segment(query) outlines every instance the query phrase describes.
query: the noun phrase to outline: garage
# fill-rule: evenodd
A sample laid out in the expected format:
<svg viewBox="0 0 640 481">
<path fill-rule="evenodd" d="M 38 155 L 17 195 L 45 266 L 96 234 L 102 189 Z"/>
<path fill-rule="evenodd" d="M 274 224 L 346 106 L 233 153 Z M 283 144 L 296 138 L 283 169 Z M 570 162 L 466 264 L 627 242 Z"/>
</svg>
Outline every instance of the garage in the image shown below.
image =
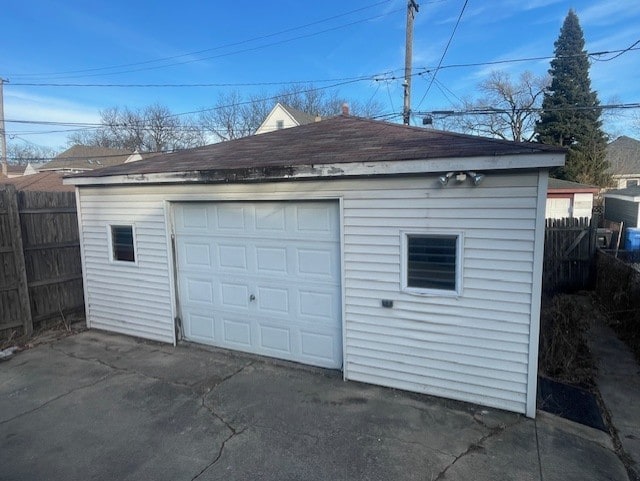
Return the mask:
<svg viewBox="0 0 640 481">
<path fill-rule="evenodd" d="M 238 350 L 329 368 L 342 368 L 341 275 L 339 224 L 339 205 L 337 201 L 259 202 L 176 202 L 173 209 L 176 246 L 176 262 L 178 305 L 184 339 L 213 346 Z"/>
</svg>

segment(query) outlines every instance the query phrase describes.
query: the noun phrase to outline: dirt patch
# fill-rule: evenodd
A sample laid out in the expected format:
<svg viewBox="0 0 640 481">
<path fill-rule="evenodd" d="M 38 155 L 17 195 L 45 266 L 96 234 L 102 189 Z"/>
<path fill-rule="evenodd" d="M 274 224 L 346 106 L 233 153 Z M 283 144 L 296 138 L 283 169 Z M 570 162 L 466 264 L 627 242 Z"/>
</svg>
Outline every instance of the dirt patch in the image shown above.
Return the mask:
<svg viewBox="0 0 640 481">
<path fill-rule="evenodd" d="M 599 315 L 598 311 L 594 309 L 592 300 L 590 295 L 585 293 L 577 294 L 561 294 L 543 300 L 541 316 L 541 325 L 539 349 L 539 374 L 546 377 L 590 389 L 594 386 L 595 365 L 587 341 L 587 332 L 595 317 Z"/>
</svg>

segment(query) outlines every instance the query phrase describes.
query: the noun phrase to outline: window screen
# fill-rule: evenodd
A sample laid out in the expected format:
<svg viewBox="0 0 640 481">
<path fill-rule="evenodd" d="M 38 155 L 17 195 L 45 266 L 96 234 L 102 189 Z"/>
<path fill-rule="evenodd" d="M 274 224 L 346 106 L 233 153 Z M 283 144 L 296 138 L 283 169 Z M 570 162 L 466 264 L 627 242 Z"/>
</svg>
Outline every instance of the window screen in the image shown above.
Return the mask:
<svg viewBox="0 0 640 481">
<path fill-rule="evenodd" d="M 456 291 L 457 266 L 457 235 L 407 235 L 407 287 L 412 288 L 447 290 Z"/>
<path fill-rule="evenodd" d="M 132 262 L 135 262 L 135 257 L 133 233 L 133 227 L 130 225 L 113 225 L 111 228 L 113 260 Z"/>
<path fill-rule="evenodd" d="M 276 124 L 277 129 L 283 129 L 284 127 L 284 121 L 282 120 L 278 120 L 277 119 Z"/>
</svg>

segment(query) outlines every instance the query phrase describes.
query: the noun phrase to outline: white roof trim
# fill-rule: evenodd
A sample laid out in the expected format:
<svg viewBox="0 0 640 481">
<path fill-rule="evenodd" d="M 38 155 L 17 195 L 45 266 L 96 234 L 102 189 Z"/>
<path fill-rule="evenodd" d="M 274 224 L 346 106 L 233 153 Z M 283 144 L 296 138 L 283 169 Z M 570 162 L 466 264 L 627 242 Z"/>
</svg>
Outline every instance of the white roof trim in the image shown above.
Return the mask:
<svg viewBox="0 0 640 481">
<path fill-rule="evenodd" d="M 604 196 L 606 198 L 619 199 L 619 200 L 635 202 L 640 202 L 640 195 L 636 196 L 625 195 L 615 194 L 611 194 L 605 193 Z"/>
<path fill-rule="evenodd" d="M 565 155 L 561 153 L 538 153 L 504 156 L 494 156 L 396 161 L 387 161 L 297 165 L 278 168 L 273 166 L 238 169 L 238 175 L 234 174 L 235 169 L 221 170 L 218 175 L 214 169 L 198 171 L 186 171 L 140 174 L 129 174 L 100 177 L 72 177 L 64 179 L 64 184 L 71 185 L 155 184 L 162 183 L 217 183 L 317 179 L 331 179 L 358 176 L 411 175 L 457 171 L 509 170 L 539 168 L 550 168 L 564 165 Z M 264 173 L 264 170 L 277 172 L 270 176 Z M 287 174 L 279 174 L 278 171 L 287 171 Z"/>
</svg>

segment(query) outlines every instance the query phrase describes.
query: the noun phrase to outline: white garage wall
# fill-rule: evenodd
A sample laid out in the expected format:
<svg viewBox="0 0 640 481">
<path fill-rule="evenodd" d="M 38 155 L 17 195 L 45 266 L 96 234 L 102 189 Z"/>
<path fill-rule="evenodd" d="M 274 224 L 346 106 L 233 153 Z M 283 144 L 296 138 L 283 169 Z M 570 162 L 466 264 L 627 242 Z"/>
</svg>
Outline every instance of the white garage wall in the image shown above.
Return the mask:
<svg viewBox="0 0 640 481">
<path fill-rule="evenodd" d="M 539 268 L 534 270 L 536 247 L 535 229 L 538 210 L 544 210 L 545 184 L 540 198 L 538 173 L 489 174 L 478 188 L 467 183 L 442 188 L 434 177 L 252 184 L 81 188 L 82 232 L 85 260 L 88 312 L 91 326 L 172 342 L 173 334 L 172 289 L 168 265 L 164 201 L 207 200 L 284 200 L 300 198 L 342 198 L 343 215 L 344 370 L 345 378 L 457 399 L 532 414 L 535 404 L 535 376 L 537 353 L 530 351 L 530 333 L 537 350 L 539 299 Z M 458 297 L 418 296 L 400 291 L 400 231 L 426 229 L 464 233 L 462 294 Z M 136 224 L 138 266 L 124 266 L 108 263 L 105 224 L 130 219 Z M 381 299 L 394 300 L 394 308 L 382 308 Z"/>
</svg>

